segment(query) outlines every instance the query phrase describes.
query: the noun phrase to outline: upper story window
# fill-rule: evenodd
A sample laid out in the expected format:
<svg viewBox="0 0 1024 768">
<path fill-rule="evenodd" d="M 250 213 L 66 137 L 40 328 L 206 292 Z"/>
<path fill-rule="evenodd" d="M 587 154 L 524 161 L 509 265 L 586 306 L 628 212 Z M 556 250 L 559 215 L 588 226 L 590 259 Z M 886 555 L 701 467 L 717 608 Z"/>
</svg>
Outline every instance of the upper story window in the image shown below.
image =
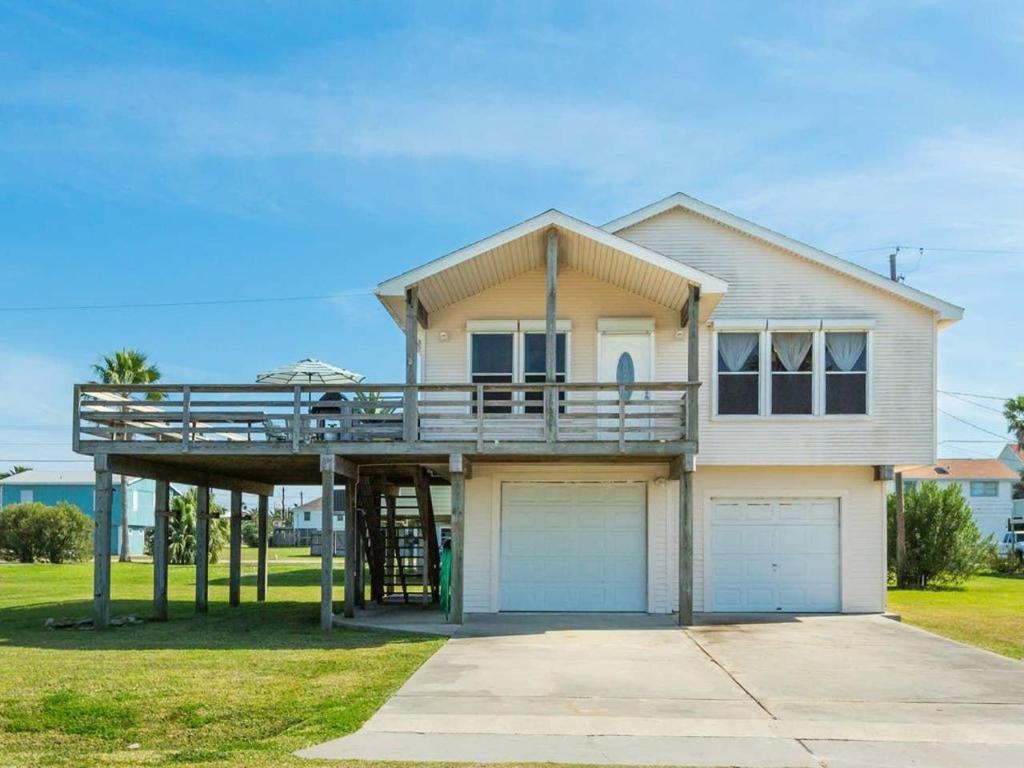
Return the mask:
<svg viewBox="0 0 1024 768">
<path fill-rule="evenodd" d="M 796 414 L 811 415 L 813 411 L 813 332 L 772 332 L 771 337 L 772 358 L 771 363 L 771 414 Z"/>
<path fill-rule="evenodd" d="M 825 336 L 825 414 L 867 414 L 867 333 L 862 331 L 854 332 L 840 332 L 826 331 Z"/>
<path fill-rule="evenodd" d="M 546 379 L 546 333 L 542 331 L 470 331 L 470 380 L 474 383 L 543 383 Z M 484 401 L 493 401 L 484 407 L 485 413 L 511 413 L 513 409 L 513 392 L 506 390 L 490 390 L 484 393 Z M 556 382 L 567 381 L 568 351 L 567 332 L 559 331 L 556 336 Z M 538 405 L 525 405 L 525 413 L 543 413 L 543 392 L 537 391 L 523 393 L 523 400 L 528 403 L 536 401 Z M 563 391 L 559 395 L 560 401 L 566 395 Z"/>
<path fill-rule="evenodd" d="M 309 511 L 304 511 L 303 514 L 303 518 L 304 522 L 310 522 L 311 518 L 311 512 Z"/>
<path fill-rule="evenodd" d="M 725 415 L 755 415 L 759 414 L 760 388 L 760 367 L 759 334 L 755 332 L 741 332 L 737 333 L 719 333 L 717 337 L 718 355 L 718 413 Z"/>
<path fill-rule="evenodd" d="M 514 332 L 484 333 L 476 332 L 471 335 L 471 363 L 470 378 L 473 383 L 512 383 L 515 375 Z M 511 413 L 511 391 L 491 391 L 484 392 L 484 400 L 497 401 L 493 404 L 485 405 L 485 413 Z"/>
<path fill-rule="evenodd" d="M 970 493 L 971 497 L 998 497 L 998 481 L 970 481 Z"/>
</svg>

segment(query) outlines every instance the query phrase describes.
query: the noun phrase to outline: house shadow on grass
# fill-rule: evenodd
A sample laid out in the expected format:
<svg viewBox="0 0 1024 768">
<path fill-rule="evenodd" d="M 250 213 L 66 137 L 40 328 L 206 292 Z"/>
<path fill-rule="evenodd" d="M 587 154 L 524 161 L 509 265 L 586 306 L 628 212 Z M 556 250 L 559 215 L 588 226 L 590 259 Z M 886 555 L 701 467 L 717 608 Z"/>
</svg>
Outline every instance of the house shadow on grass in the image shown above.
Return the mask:
<svg viewBox="0 0 1024 768">
<path fill-rule="evenodd" d="M 117 599 L 117 584 L 113 590 L 111 617 L 134 615 L 146 620 L 143 624 L 104 629 L 53 629 L 45 627 L 46 619 L 81 619 L 92 617 L 92 599 L 45 602 L 0 609 L 0 647 L 19 647 L 59 650 L 154 650 L 177 649 L 209 650 L 282 649 L 350 649 L 379 647 L 384 645 L 430 642 L 432 638 L 364 628 L 335 628 L 326 632 L 320 628 L 318 591 L 310 592 L 308 600 L 273 600 L 275 586 L 279 589 L 319 584 L 319 570 L 299 569 L 286 571 L 272 571 L 269 578 L 268 602 L 256 603 L 254 594 L 255 576 L 243 580 L 242 604 L 232 608 L 227 601 L 226 579 L 210 580 L 211 588 L 207 615 L 196 615 L 193 599 L 172 599 L 169 603 L 169 622 L 152 622 L 152 601 L 147 599 Z M 341 613 L 342 577 L 339 571 L 335 575 L 334 612 Z"/>
</svg>

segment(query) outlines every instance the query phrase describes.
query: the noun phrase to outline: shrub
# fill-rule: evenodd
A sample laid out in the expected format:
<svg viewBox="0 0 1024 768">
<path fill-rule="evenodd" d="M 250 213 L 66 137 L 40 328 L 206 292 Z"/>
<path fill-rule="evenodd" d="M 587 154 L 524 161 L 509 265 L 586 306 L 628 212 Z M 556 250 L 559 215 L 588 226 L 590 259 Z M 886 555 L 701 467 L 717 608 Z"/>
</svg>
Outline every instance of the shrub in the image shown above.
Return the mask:
<svg viewBox="0 0 1024 768">
<path fill-rule="evenodd" d="M 905 494 L 906 560 L 902 583 L 924 587 L 933 584 L 957 583 L 976 573 L 984 567 L 990 539 L 982 539 L 959 484 L 952 484 L 940 489 L 937 484 L 929 482 Z M 888 557 L 890 572 L 896 573 L 896 511 L 895 494 L 890 494 L 888 501 Z"/>
<path fill-rule="evenodd" d="M 993 542 L 987 547 L 985 559 L 985 569 L 999 575 L 1015 575 L 1024 574 L 1024 557 L 1020 552 L 1012 551 L 1006 554 L 1000 554 L 997 545 Z"/>
<path fill-rule="evenodd" d="M 7 505 L 0 512 L 0 553 L 6 558 L 28 563 L 43 557 L 53 563 L 82 560 L 88 557 L 91 546 L 93 522 L 75 506 L 66 502 L 60 502 L 51 508 L 38 502 Z"/>
<path fill-rule="evenodd" d="M 241 531 L 243 543 L 249 547 L 257 547 L 259 543 L 259 529 L 258 522 L 254 520 L 243 520 Z M 268 525 L 267 536 L 268 542 L 270 538 L 270 528 Z"/>
</svg>

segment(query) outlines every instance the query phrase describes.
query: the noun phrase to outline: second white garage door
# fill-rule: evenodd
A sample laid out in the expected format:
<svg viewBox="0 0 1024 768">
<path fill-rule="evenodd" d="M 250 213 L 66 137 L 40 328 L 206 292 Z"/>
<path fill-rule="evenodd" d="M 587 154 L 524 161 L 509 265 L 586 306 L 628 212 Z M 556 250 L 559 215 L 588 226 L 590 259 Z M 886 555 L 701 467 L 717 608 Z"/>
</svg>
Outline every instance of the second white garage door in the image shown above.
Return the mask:
<svg viewBox="0 0 1024 768">
<path fill-rule="evenodd" d="M 723 612 L 832 612 L 840 610 L 840 535 L 838 499 L 767 499 L 714 499 L 712 507 L 710 552 L 711 610 Z"/>
<path fill-rule="evenodd" d="M 609 611 L 640 612 L 646 610 L 646 496 L 644 483 L 503 483 L 502 490 L 500 541 L 500 611 Z"/>
</svg>

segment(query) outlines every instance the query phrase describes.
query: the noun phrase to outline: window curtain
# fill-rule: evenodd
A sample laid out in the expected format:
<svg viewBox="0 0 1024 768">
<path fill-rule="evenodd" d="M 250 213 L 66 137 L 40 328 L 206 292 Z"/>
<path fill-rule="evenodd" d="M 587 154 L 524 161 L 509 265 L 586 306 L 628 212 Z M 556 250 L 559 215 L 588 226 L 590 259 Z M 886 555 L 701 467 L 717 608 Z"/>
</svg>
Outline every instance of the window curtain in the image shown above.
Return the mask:
<svg viewBox="0 0 1024 768">
<path fill-rule="evenodd" d="M 758 335 L 754 333 L 720 333 L 718 337 L 718 350 L 726 372 L 736 372 L 741 370 L 758 344 Z"/>
<path fill-rule="evenodd" d="M 841 371 L 852 371 L 866 348 L 866 334 L 862 332 L 827 332 L 826 337 L 826 346 L 836 365 Z"/>
<path fill-rule="evenodd" d="M 812 333 L 772 333 L 772 340 L 773 349 L 786 371 L 791 372 L 799 371 L 812 345 Z"/>
</svg>

